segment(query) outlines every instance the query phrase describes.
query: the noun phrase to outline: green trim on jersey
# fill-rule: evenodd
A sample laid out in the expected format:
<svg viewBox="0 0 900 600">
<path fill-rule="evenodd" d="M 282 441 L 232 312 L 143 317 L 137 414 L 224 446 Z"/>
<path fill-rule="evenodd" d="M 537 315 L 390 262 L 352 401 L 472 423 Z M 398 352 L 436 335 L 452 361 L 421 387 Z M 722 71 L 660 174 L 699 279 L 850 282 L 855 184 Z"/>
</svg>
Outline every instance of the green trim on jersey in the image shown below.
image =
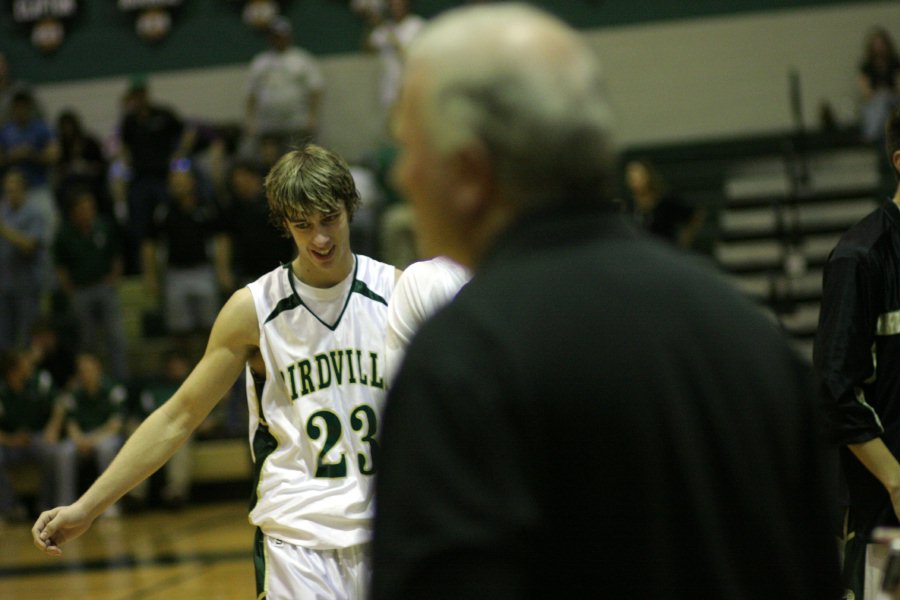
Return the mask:
<svg viewBox="0 0 900 600">
<path fill-rule="evenodd" d="M 351 290 L 351 293 L 358 293 L 369 299 L 379 302 L 386 306 L 388 303 L 384 298 L 374 292 L 361 280 L 354 280 Z"/>
<path fill-rule="evenodd" d="M 302 304 L 300 299 L 293 287 L 291 284 L 292 291 L 295 292 L 290 296 L 279 301 L 275 307 L 265 320 L 264 324 L 269 322 L 283 312 L 296 308 Z M 292 274 L 291 263 L 287 262 L 280 266 L 288 271 L 289 281 Z"/>
<path fill-rule="evenodd" d="M 298 296 L 293 295 L 279 301 L 268 317 L 266 318 L 265 323 L 269 322 L 283 312 L 291 310 L 302 305 L 302 302 Z"/>
<path fill-rule="evenodd" d="M 294 282 L 294 275 L 289 263 L 282 266 L 287 269 L 289 285 L 292 291 L 292 295 L 279 301 L 266 319 L 264 324 L 271 321 L 283 312 L 303 306 L 324 326 L 331 331 L 335 331 L 339 325 L 345 313 L 353 294 L 357 293 L 371 300 L 387 305 L 387 301 L 381 296 L 372 291 L 363 281 L 357 279 L 357 274 L 359 263 L 358 258 L 354 254 L 353 280 L 350 291 L 347 295 L 339 316 L 334 324 L 330 325 L 320 318 L 310 307 L 305 304 L 296 289 Z"/>
<path fill-rule="evenodd" d="M 268 456 L 272 454 L 278 445 L 277 439 L 271 434 L 267 425 L 260 423 L 254 435 L 253 442 L 253 450 L 255 459 L 254 470 L 254 477 L 252 487 L 254 491 L 251 499 L 250 508 L 250 512 L 254 509 L 259 499 L 258 487 L 260 482 L 263 465 Z"/>
<path fill-rule="evenodd" d="M 248 368 L 250 377 L 252 378 L 255 392 L 259 419 L 262 424 L 268 426 L 268 423 L 263 413 L 262 400 L 262 395 L 264 387 L 266 383 L 266 378 L 263 376 L 253 372 L 252 368 Z"/>
<path fill-rule="evenodd" d="M 263 412 L 262 403 L 263 388 L 266 382 L 264 379 L 251 372 L 256 395 L 259 423 L 253 439 L 254 474 L 252 487 L 254 491 L 251 498 L 250 511 L 254 510 L 259 498 L 258 486 L 260 481 L 263 465 L 268 457 L 278 446 L 278 441 L 270 432 Z"/>
<path fill-rule="evenodd" d="M 267 568 L 267 556 L 265 544 L 265 537 L 261 529 L 257 527 L 254 538 L 254 545 L 253 558 L 256 586 L 257 600 L 265 600 L 267 592 L 266 578 Z"/>
</svg>

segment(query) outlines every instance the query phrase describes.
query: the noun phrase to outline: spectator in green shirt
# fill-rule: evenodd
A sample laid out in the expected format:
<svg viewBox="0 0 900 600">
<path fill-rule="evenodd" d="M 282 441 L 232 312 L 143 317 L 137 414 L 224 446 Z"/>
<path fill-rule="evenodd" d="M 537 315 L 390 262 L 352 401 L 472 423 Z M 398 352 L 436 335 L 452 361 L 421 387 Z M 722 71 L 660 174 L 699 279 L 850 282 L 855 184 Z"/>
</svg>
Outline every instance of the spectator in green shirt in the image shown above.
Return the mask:
<svg viewBox="0 0 900 600">
<path fill-rule="evenodd" d="M 0 517 L 26 517 L 24 508 L 15 495 L 5 467 L 20 463 L 34 463 L 40 468 L 41 482 L 37 509 L 43 510 L 54 505 L 72 503 L 75 498 L 75 482 L 73 472 L 76 460 L 75 447 L 71 441 L 61 441 L 64 407 L 57 401 L 51 379 L 45 371 L 36 372 L 29 356 L 21 351 L 8 351 L 0 355 Z"/>
<path fill-rule="evenodd" d="M 121 381 L 127 380 L 126 347 L 121 305 L 116 287 L 123 271 L 123 261 L 117 229 L 108 218 L 97 213 L 96 200 L 90 189 L 83 188 L 71 194 L 67 220 L 57 237 L 54 246 L 54 257 L 60 285 L 68 298 L 78 323 L 80 349 L 99 355 L 101 342 L 97 332 L 103 332 L 107 359 L 112 376 Z"/>
<path fill-rule="evenodd" d="M 162 375 L 147 381 L 130 406 L 127 428 L 129 434 L 134 431 L 141 422 L 170 398 L 177 390 L 190 372 L 192 366 L 184 354 L 176 350 L 166 352 Z M 192 463 L 191 458 L 191 444 L 190 440 L 176 451 L 166 464 L 163 470 L 165 481 L 161 493 L 161 500 L 166 507 L 179 508 L 188 500 L 191 484 Z M 146 479 L 128 494 L 139 505 L 145 505 L 149 492 L 149 479 Z"/>
<path fill-rule="evenodd" d="M 65 397 L 67 416 L 66 424 L 68 436 L 74 443 L 81 458 L 93 458 L 96 462 L 97 470 L 102 473 L 112 461 L 123 441 L 122 432 L 127 393 L 124 386 L 107 378 L 104 374 L 100 360 L 94 354 L 84 353 L 76 358 L 76 371 L 73 388 Z M 110 509 L 112 514 L 118 513 L 118 507 L 114 506 Z"/>
</svg>

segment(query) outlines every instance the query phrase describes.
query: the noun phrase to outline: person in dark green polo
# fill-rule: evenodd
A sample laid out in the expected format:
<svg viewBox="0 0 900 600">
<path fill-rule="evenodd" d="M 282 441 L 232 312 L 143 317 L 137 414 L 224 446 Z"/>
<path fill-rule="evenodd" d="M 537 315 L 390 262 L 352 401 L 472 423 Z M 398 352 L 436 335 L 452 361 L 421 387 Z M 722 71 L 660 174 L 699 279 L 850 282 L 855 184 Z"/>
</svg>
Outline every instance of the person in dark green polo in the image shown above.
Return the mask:
<svg viewBox="0 0 900 600">
<path fill-rule="evenodd" d="M 140 389 L 140 393 L 130 398 L 126 429 L 130 435 L 144 419 L 161 406 L 177 391 L 190 372 L 192 365 L 183 352 L 176 350 L 171 350 L 166 353 L 161 374 L 148 380 Z M 192 462 L 191 457 L 192 445 L 190 440 L 177 450 L 167 462 L 163 470 L 165 481 L 161 491 L 161 499 L 164 506 L 170 508 L 180 508 L 188 499 L 191 486 Z M 145 480 L 128 494 L 139 505 L 145 505 L 149 492 L 149 480 Z"/>
<path fill-rule="evenodd" d="M 67 414 L 66 427 L 68 435 L 74 443 L 81 458 L 94 458 L 98 472 L 103 472 L 112 461 L 123 442 L 122 432 L 127 395 L 125 387 L 119 383 L 112 381 L 104 375 L 102 363 L 94 354 L 84 353 L 76 358 L 76 373 L 72 390 L 64 397 Z M 110 508 L 110 514 L 118 514 L 118 506 Z"/>
<path fill-rule="evenodd" d="M 57 400 L 51 379 L 45 371 L 36 372 L 27 354 L 17 351 L 8 351 L 0 355 L 0 518 L 23 517 L 25 511 L 15 493 L 5 467 L 21 463 L 34 463 L 40 470 L 41 485 L 37 501 L 39 511 L 57 504 L 69 504 L 76 498 L 73 472 L 75 461 L 75 447 L 72 441 L 61 441 L 64 409 Z"/>
<path fill-rule="evenodd" d="M 121 381 L 127 380 L 126 341 L 117 286 L 123 271 L 121 247 L 116 228 L 109 219 L 97 213 L 96 200 L 92 192 L 85 188 L 73 192 L 69 199 L 68 218 L 55 240 L 53 253 L 60 286 L 68 299 L 78 323 L 79 349 L 99 355 L 102 341 L 105 348 L 105 359 L 113 376 Z"/>
</svg>

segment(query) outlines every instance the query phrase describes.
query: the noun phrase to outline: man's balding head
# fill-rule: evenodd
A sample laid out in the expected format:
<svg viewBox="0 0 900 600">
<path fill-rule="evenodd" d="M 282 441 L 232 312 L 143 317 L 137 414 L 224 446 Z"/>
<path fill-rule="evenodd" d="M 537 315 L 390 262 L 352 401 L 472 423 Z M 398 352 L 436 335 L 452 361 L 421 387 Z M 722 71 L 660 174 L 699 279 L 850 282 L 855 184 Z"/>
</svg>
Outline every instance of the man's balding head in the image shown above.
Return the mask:
<svg viewBox="0 0 900 600">
<path fill-rule="evenodd" d="M 611 134 L 611 116 L 605 96 L 602 71 L 594 52 L 576 31 L 541 10 L 518 4 L 497 4 L 466 7 L 450 11 L 431 22 L 415 40 L 408 53 L 405 79 L 393 126 L 402 150 L 408 139 L 416 136 L 437 164 L 425 165 L 425 170 L 443 170 L 442 181 L 432 181 L 425 187 L 447 191 L 449 196 L 433 204 L 438 211 L 446 213 L 451 196 L 459 199 L 460 188 L 472 189 L 470 175 L 480 172 L 473 160 L 490 172 L 477 189 L 503 201 L 511 215 L 562 205 L 575 208 L 598 205 L 611 196 L 613 157 Z M 404 169 L 398 165 L 397 178 L 409 197 L 416 194 L 415 185 L 404 185 Z M 466 158 L 466 168 L 453 169 L 453 162 Z M 422 248 L 430 254 L 440 250 L 440 245 Z M 447 223 L 458 228 L 461 222 Z"/>
</svg>

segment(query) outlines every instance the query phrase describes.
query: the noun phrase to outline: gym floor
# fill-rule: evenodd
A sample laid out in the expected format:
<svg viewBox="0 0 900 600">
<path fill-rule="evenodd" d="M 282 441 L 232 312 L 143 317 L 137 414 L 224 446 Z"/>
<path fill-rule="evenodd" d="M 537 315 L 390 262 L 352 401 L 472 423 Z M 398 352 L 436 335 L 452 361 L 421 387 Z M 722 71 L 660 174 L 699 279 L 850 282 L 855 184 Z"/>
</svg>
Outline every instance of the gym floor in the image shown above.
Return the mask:
<svg viewBox="0 0 900 600">
<path fill-rule="evenodd" d="M 63 547 L 63 556 L 58 558 L 46 557 L 33 546 L 30 533 L 31 523 L 7 523 L 0 526 L 0 598 L 102 600 L 226 600 L 255 598 L 255 590 L 252 551 L 254 529 L 247 521 L 247 501 L 228 501 L 190 505 L 179 511 L 149 511 L 117 517 L 102 517 L 80 538 Z"/>
</svg>

